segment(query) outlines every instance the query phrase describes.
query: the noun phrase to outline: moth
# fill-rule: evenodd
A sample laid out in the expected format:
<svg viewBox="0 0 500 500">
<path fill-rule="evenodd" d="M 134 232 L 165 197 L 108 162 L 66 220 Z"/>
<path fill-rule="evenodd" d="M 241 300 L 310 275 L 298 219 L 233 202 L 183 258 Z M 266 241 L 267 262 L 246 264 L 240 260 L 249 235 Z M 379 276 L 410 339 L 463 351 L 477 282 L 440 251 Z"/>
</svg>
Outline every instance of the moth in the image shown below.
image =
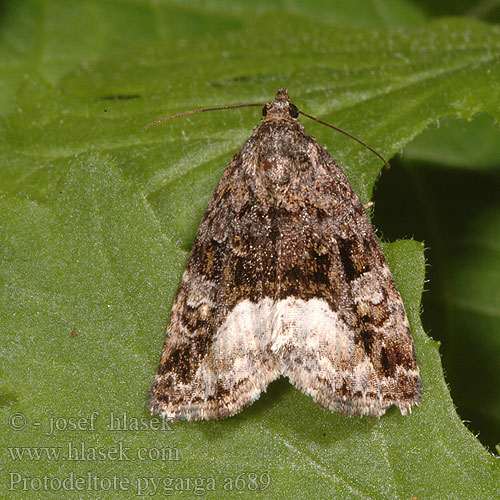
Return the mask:
<svg viewBox="0 0 500 500">
<path fill-rule="evenodd" d="M 229 163 L 209 203 L 198 230 L 172 310 L 160 364 L 151 392 L 150 411 L 172 420 L 222 419 L 234 415 L 257 399 L 271 381 L 283 376 L 324 408 L 351 415 L 379 417 L 393 404 L 406 416 L 421 399 L 422 386 L 408 320 L 402 301 L 364 208 L 342 171 L 326 150 L 306 132 L 298 119 L 300 111 L 290 102 L 287 89 L 281 87 L 271 103 L 264 105 L 262 122 Z"/>
</svg>

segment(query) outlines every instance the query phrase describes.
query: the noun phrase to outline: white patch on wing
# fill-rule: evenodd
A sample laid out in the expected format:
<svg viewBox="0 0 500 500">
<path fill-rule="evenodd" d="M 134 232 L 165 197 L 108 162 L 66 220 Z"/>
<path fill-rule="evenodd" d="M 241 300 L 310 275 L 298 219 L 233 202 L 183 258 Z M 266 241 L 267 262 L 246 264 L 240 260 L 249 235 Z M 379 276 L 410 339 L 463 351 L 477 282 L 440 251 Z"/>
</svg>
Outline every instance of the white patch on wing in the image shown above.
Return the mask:
<svg viewBox="0 0 500 500">
<path fill-rule="evenodd" d="M 291 296 L 284 300 L 276 301 L 266 298 L 256 303 L 246 300 L 239 303 L 229 314 L 217 333 L 217 337 L 212 347 L 214 357 L 224 360 L 233 360 L 233 369 L 239 371 L 238 377 L 251 373 L 257 374 L 260 368 L 261 360 L 274 359 L 280 374 L 287 374 L 285 366 L 290 351 L 300 352 L 314 358 L 319 365 L 321 373 L 332 375 L 332 364 L 330 359 L 332 354 L 339 363 L 351 359 L 353 350 L 354 334 L 339 318 L 337 313 L 331 310 L 326 302 L 321 299 L 302 300 Z"/>
<path fill-rule="evenodd" d="M 214 351 L 224 354 L 228 354 L 234 351 L 243 352 L 250 350 L 261 350 L 263 346 L 263 341 L 270 330 L 271 315 L 273 306 L 273 300 L 266 298 L 256 304 L 248 300 L 238 303 L 228 315 L 226 319 L 217 332 L 216 340 L 213 345 Z"/>
<path fill-rule="evenodd" d="M 353 414 L 379 416 L 392 404 L 397 403 L 403 415 L 410 411 L 411 403 L 384 400 L 384 394 L 397 380 L 378 376 L 371 360 L 361 346 L 355 343 L 355 334 L 329 306 L 327 302 L 321 299 L 304 300 L 291 296 L 278 302 L 267 297 L 256 304 L 246 299 L 235 306 L 218 330 L 206 362 L 200 363 L 192 381 L 204 396 L 216 393 L 216 387 L 220 385 L 232 393 L 233 399 L 228 407 L 231 412 L 252 402 L 266 389 L 269 383 L 281 375 L 287 376 L 293 384 L 324 407 Z M 407 370 L 398 366 L 398 375 L 418 375 L 418 370 Z M 198 411 L 202 414 L 208 411 L 202 403 Z"/>
</svg>

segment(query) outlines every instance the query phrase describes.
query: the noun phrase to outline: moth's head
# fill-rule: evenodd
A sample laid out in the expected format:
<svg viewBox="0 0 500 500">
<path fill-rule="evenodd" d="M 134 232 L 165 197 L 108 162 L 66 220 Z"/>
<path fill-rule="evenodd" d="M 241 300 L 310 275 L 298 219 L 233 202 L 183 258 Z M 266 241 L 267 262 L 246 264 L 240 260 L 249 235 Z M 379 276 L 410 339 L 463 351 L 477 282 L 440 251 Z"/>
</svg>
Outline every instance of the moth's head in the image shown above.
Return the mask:
<svg viewBox="0 0 500 500">
<path fill-rule="evenodd" d="M 265 105 L 262 111 L 263 115 L 263 121 L 289 121 L 291 122 L 296 121 L 299 114 L 299 110 L 294 104 L 290 103 L 287 88 L 280 88 L 277 92 L 274 101 Z"/>
</svg>

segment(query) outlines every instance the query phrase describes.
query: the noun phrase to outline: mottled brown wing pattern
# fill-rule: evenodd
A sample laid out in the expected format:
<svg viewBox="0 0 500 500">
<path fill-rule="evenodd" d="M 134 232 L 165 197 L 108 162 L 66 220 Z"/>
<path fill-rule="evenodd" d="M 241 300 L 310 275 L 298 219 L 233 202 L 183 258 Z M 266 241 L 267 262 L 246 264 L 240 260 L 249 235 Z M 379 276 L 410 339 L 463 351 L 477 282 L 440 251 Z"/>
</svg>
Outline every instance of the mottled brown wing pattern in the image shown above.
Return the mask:
<svg viewBox="0 0 500 500">
<path fill-rule="evenodd" d="M 248 172 L 242 164 L 242 154 L 238 153 L 229 164 L 210 202 L 199 228 L 172 311 L 160 365 L 151 393 L 151 411 L 169 418 L 189 420 L 223 418 L 234 414 L 256 399 L 272 380 L 280 375 L 278 366 L 269 347 L 261 337 L 261 332 L 268 330 L 269 324 L 263 324 L 259 312 L 246 309 L 240 305 L 245 299 L 257 304 L 267 296 L 272 295 L 276 282 L 275 238 L 262 236 L 272 234 L 275 221 L 254 199 L 254 194 L 247 184 Z M 229 312 L 232 313 L 232 324 L 223 326 Z"/>
<path fill-rule="evenodd" d="M 274 351 L 283 362 L 282 373 L 288 376 L 294 385 L 311 396 L 322 406 L 344 413 L 359 415 L 381 416 L 393 403 L 405 414 L 421 399 L 421 382 L 408 321 L 403 304 L 366 213 L 343 173 L 328 154 L 312 137 L 292 142 L 309 144 L 308 151 L 309 167 L 296 172 L 293 176 L 297 181 L 286 186 L 277 197 L 277 203 L 283 208 L 280 215 L 278 250 L 278 275 L 279 289 L 277 304 L 282 318 L 279 345 Z M 295 199 L 302 200 L 299 210 Z"/>
<path fill-rule="evenodd" d="M 210 202 L 199 228 L 173 308 L 161 362 L 151 393 L 151 410 L 168 418 L 189 420 L 223 418 L 233 415 L 256 399 L 272 380 L 282 375 L 324 407 L 347 414 L 381 416 L 393 403 L 406 415 L 421 398 L 421 383 L 408 322 L 404 307 L 365 211 L 343 173 L 331 157 L 302 127 L 284 89 L 280 89 L 274 102 L 266 106 L 264 120 L 229 164 Z"/>
</svg>

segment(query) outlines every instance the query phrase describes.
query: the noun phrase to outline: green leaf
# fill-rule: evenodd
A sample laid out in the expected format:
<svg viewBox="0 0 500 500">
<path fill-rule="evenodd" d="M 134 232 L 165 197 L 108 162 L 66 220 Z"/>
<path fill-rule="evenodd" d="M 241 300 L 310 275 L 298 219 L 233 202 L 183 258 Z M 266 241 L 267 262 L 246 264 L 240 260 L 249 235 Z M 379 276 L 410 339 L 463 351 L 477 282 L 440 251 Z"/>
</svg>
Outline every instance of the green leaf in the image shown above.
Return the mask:
<svg viewBox="0 0 500 500">
<path fill-rule="evenodd" d="M 458 418 L 443 377 L 437 344 L 424 334 L 419 317 L 425 266 L 422 244 L 411 240 L 382 245 L 407 308 L 425 388 L 423 403 L 407 418 L 392 409 L 379 420 L 351 418 L 325 411 L 282 379 L 272 384 L 258 402 L 227 421 L 177 424 L 154 430 L 161 422 L 146 413 L 147 395 L 157 364 L 172 301 L 202 212 L 228 160 L 250 134 L 259 117 L 255 109 L 210 113 L 177 120 L 141 134 L 141 126 L 162 116 L 203 106 L 269 101 L 278 87 L 287 85 L 297 106 L 358 136 L 389 158 L 442 116 L 470 119 L 480 112 L 499 120 L 499 72 L 500 32 L 497 27 L 463 19 L 438 20 L 413 29 L 371 30 L 337 26 L 335 8 L 323 16 L 306 15 L 298 8 L 253 18 L 247 7 L 200 16 L 199 6 L 186 14 L 189 36 L 142 38 L 151 6 L 116 2 L 128 7 L 114 29 L 122 52 L 95 49 L 96 60 L 48 80 L 35 71 L 24 79 L 11 114 L 0 121 L 0 302 L 0 443 L 2 447 L 1 498 L 117 497 L 201 495 L 205 498 L 427 498 L 498 498 L 499 466 Z M 381 162 L 357 144 L 303 119 L 306 129 L 328 147 L 344 169 L 363 202 L 369 201 Z M 218 18 L 220 25 L 200 40 L 193 36 L 197 21 Z M 108 424 L 126 416 L 130 425 L 138 418 L 143 430 L 111 430 Z M 87 460 L 68 460 L 68 452 L 84 444 Z M 70 62 L 81 58 L 70 43 L 63 51 Z M 61 26 L 72 17 L 70 7 L 61 12 Z M 50 21 L 57 25 L 55 4 L 50 3 Z M 239 20 L 230 31 L 225 23 L 232 15 Z M 125 45 L 128 24 L 133 25 L 130 46 Z"/>
<path fill-rule="evenodd" d="M 377 185 L 377 200 L 376 223 L 384 228 L 384 235 L 390 239 L 409 234 L 425 242 L 428 248 L 426 255 L 430 265 L 427 274 L 430 284 L 424 298 L 423 324 L 428 328 L 433 327 L 433 336 L 443 341 L 443 360 L 452 395 L 462 417 L 470 422 L 469 427 L 480 434 L 481 441 L 492 449 L 500 442 L 500 392 L 497 385 L 488 382 L 500 378 L 500 372 L 497 360 L 500 355 L 500 344 L 498 340 L 500 303 L 498 267 L 500 242 L 498 232 L 500 213 L 498 202 L 500 153 L 500 131 L 491 125 L 491 118 L 481 115 L 470 123 L 448 119 L 437 129 L 429 129 L 408 146 L 398 166 Z M 399 207 L 397 220 L 393 216 L 393 206 Z"/>
<path fill-rule="evenodd" d="M 484 114 L 476 116 L 472 122 L 466 122 L 447 117 L 439 123 L 437 127 L 430 127 L 407 146 L 404 151 L 404 159 L 407 160 L 431 163 L 464 169 L 483 170 L 495 170 L 500 163 L 500 150 L 499 131 L 491 116 Z"/>
</svg>

